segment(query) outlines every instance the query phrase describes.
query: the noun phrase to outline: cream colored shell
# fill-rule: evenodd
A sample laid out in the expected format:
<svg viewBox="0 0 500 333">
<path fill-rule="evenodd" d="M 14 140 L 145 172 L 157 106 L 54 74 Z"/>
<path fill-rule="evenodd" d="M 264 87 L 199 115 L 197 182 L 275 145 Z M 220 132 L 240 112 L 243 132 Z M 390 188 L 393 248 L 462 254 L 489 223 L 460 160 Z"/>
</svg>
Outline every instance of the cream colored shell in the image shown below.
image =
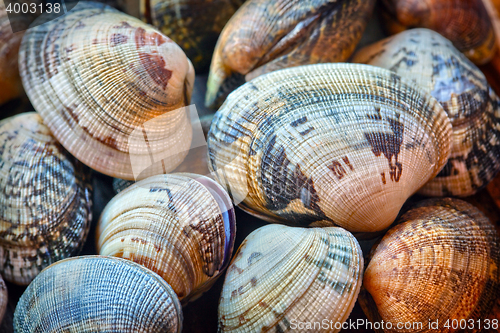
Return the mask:
<svg viewBox="0 0 500 333">
<path fill-rule="evenodd" d="M 413 29 L 383 40 L 359 50 L 355 55 L 353 61 L 378 66 L 389 69 L 404 77 L 413 81 L 438 100 L 448 115 L 453 125 L 452 148 L 450 157 L 446 165 L 440 173 L 423 187 L 420 192 L 425 195 L 442 196 L 452 195 L 457 196 L 470 196 L 488 184 L 500 170 L 500 100 L 488 83 L 481 71 L 446 39 L 437 33 L 427 29 Z"/>
<path fill-rule="evenodd" d="M 342 228 L 297 228 L 278 225 L 268 225 L 254 231 L 245 239 L 228 269 L 224 283 L 219 306 L 219 332 L 310 332 L 319 330 L 299 329 L 293 324 L 308 322 L 321 322 L 325 320 L 332 323 L 328 329 L 321 328 L 320 332 L 339 332 L 338 328 L 348 317 L 353 307 L 360 289 L 363 272 L 363 256 L 359 245 L 354 237 Z"/>
<path fill-rule="evenodd" d="M 32 103 L 54 135 L 68 151 L 84 163 L 98 171 L 108 175 L 126 179 L 134 179 L 132 156 L 137 163 L 158 164 L 161 172 L 168 172 L 176 167 L 188 152 L 192 135 L 187 114 L 181 109 L 189 104 L 194 80 L 194 70 L 191 63 L 180 48 L 167 37 L 139 20 L 101 4 L 90 2 L 79 2 L 68 14 L 28 30 L 21 45 L 19 63 L 23 84 Z M 157 159 L 158 155 L 173 148 L 174 146 L 178 154 L 173 154 L 162 162 Z"/>
<path fill-rule="evenodd" d="M 392 330 L 387 323 L 384 332 L 446 332 L 453 331 L 444 326 L 447 320 L 464 320 L 469 324 L 473 321 L 475 325 L 467 331 L 474 332 L 479 331 L 479 322 L 483 324 L 500 293 L 500 242 L 494 225 L 474 206 L 458 199 L 445 198 L 427 200 L 420 203 L 401 216 L 399 224 L 389 230 L 382 240 L 372 251 L 372 257 L 364 274 L 363 286 L 366 290 L 361 292 L 359 301 L 368 318 L 373 322 L 392 323 Z M 415 325 L 410 329 L 397 328 L 397 323 L 421 323 L 420 329 Z M 429 327 L 429 321 L 434 322 L 439 321 L 439 331 Z"/>
<path fill-rule="evenodd" d="M 209 166 L 236 202 L 242 202 L 241 208 L 266 219 L 296 225 L 330 226 L 339 225 L 351 231 L 381 231 L 393 222 L 405 200 L 440 171 L 449 156 L 451 129 L 450 121 L 437 101 L 410 82 L 387 70 L 371 66 L 352 64 L 322 64 L 297 67 L 274 72 L 254 79 L 232 93 L 215 116 L 208 136 Z"/>
</svg>

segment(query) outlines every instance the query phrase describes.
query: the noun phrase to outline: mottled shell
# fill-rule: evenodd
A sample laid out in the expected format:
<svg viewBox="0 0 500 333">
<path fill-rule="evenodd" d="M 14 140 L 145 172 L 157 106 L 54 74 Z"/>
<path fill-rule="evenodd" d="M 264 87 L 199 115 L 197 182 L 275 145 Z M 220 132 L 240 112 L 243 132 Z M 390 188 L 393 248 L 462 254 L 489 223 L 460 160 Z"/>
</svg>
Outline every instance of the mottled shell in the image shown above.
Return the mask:
<svg viewBox="0 0 500 333">
<path fill-rule="evenodd" d="M 437 33 L 427 29 L 412 29 L 373 44 L 358 51 L 352 60 L 389 69 L 404 77 L 413 81 L 438 100 L 450 118 L 453 128 L 451 155 L 446 165 L 438 175 L 421 189 L 422 194 L 436 196 L 470 196 L 488 184 L 500 170 L 500 100 L 488 83 L 481 71 L 452 45 L 452 43 Z"/>
<path fill-rule="evenodd" d="M 108 175 L 126 179 L 134 179 L 131 162 L 131 153 L 140 161 L 160 162 L 160 171 L 168 172 L 174 169 L 187 154 L 192 135 L 187 114 L 182 108 L 189 103 L 194 80 L 194 70 L 191 63 L 180 48 L 167 37 L 143 22 L 104 5 L 91 2 L 80 2 L 67 14 L 57 19 L 28 30 L 21 45 L 19 64 L 24 87 L 34 107 L 41 115 L 44 121 L 64 147 L 82 162 L 98 171 Z M 162 162 L 152 158 L 172 145 L 176 146 L 181 153 L 170 157 Z M 133 134 L 145 132 L 142 142 L 138 142 Z"/>
<path fill-rule="evenodd" d="M 0 275 L 0 323 L 1 323 L 5 315 L 7 309 L 8 301 L 8 294 L 7 287 L 4 281 Z"/>
<path fill-rule="evenodd" d="M 18 52 L 23 33 L 18 33 L 14 34 L 12 31 L 10 22 L 5 7 L 4 2 L 0 2 L 0 105 L 14 98 L 21 96 L 23 92 L 23 88 L 19 74 L 18 65 Z"/>
<path fill-rule="evenodd" d="M 284 68 L 316 63 L 338 62 L 347 60 L 355 48 L 365 28 L 374 6 L 375 0 L 340 0 L 336 1 L 324 0 L 280 0 L 276 1 L 258 0 L 248 0 L 234 15 L 221 33 L 213 55 L 207 87 L 206 105 L 214 107 L 221 104 L 230 91 L 242 83 L 265 73 Z"/>
<path fill-rule="evenodd" d="M 163 33 L 168 36 L 182 48 L 188 57 L 193 63 L 196 70 L 206 70 L 210 64 L 210 60 L 219 35 L 227 22 L 239 7 L 243 4 L 245 0 L 206 0 L 202 1 L 196 0 L 141 0 L 141 16 L 144 21 L 156 27 Z"/>
<path fill-rule="evenodd" d="M 209 166 L 216 173 L 218 181 L 225 186 L 234 200 L 242 203 L 241 208 L 267 219 L 295 225 L 317 225 L 341 226 L 351 231 L 364 231 L 371 232 L 385 229 L 393 222 L 406 199 L 440 171 L 449 156 L 451 131 L 450 121 L 437 101 L 408 81 L 387 70 L 372 66 L 353 64 L 324 64 L 297 67 L 271 73 L 253 80 L 233 92 L 215 116 L 208 138 Z"/>
<path fill-rule="evenodd" d="M 228 269 L 224 283 L 219 306 L 219 331 L 224 332 L 300 332 L 291 326 L 295 322 L 319 322 L 326 320 L 342 324 L 348 317 L 356 301 L 361 285 L 363 273 L 363 258 L 360 246 L 350 233 L 340 228 L 297 228 L 278 225 L 269 225 L 253 231 L 244 241 Z M 339 332 L 333 328 L 327 332 Z"/>
<path fill-rule="evenodd" d="M 483 64 L 489 61 L 495 53 L 497 48 L 494 28 L 482 0 L 382 0 L 386 11 L 382 21 L 390 34 L 395 34 L 409 28 L 420 27 L 431 29 L 438 32 L 453 43 L 456 48 L 462 52 L 476 64 Z"/>
<path fill-rule="evenodd" d="M 0 273 L 8 281 L 20 284 L 27 284 L 44 268 L 54 262 L 78 253 L 86 238 L 92 216 L 92 203 L 88 169 L 71 157 L 56 141 L 37 113 L 26 113 L 0 121 Z"/>
<path fill-rule="evenodd" d="M 156 272 L 169 283 L 184 303 L 197 297 L 210 288 L 216 279 L 229 263 L 234 243 L 236 228 L 234 210 L 229 197 L 222 187 L 209 178 L 192 174 L 170 174 L 151 177 L 136 183 L 121 192 L 111 200 L 102 213 L 97 230 L 97 247 L 100 254 L 120 257 L 134 261 Z"/>
<path fill-rule="evenodd" d="M 371 322 L 391 322 L 394 326 L 384 332 L 431 332 L 436 330 L 429 329 L 429 320 L 433 322 L 439 320 L 439 332 L 448 332 L 444 325 L 448 319 L 467 320 L 471 319 L 477 324 L 476 320 L 483 320 L 492 308 L 496 298 L 500 296 L 500 249 L 499 240 L 493 224 L 475 207 L 458 199 L 445 198 L 427 200 L 418 204 L 399 219 L 400 224 L 390 229 L 378 245 L 372 251 L 372 258 L 364 274 L 363 287 L 367 289 L 360 294 L 360 304 Z M 397 330 L 396 322 L 405 323 L 422 323 L 421 329 Z M 479 331 L 479 325 L 475 325 L 475 329 L 466 331 Z"/>
<path fill-rule="evenodd" d="M 104 332 L 157 333 L 180 333 L 182 329 L 182 308 L 172 288 L 154 272 L 132 262 L 118 258 L 95 256 L 86 256 L 63 260 L 48 267 L 30 284 L 19 300 L 14 315 L 14 331 L 20 333 L 30 333 L 41 332 L 48 333 L 71 332 L 85 333 Z"/>
</svg>

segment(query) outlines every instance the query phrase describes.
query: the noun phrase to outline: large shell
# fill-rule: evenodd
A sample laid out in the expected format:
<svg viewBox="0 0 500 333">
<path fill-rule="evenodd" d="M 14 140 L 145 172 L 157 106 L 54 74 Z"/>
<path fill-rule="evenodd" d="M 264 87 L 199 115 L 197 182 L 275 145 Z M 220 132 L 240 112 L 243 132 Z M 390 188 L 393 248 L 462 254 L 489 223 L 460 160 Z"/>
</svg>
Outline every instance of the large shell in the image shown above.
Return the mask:
<svg viewBox="0 0 500 333">
<path fill-rule="evenodd" d="M 145 268 L 132 262 L 118 258 L 95 256 L 88 256 L 67 259 L 54 264 L 42 272 L 28 287 L 19 300 L 14 315 L 14 332 L 23 333 L 43 332 L 47 333 L 70 332 L 86 333 L 103 332 L 158 333 L 180 333 L 182 329 L 182 308 L 172 288 L 156 274 Z"/>
<path fill-rule="evenodd" d="M 70 156 L 56 141 L 37 113 L 26 113 L 0 121 L 0 270 L 5 280 L 21 284 L 27 284 L 44 268 L 54 262 L 75 254 L 81 249 L 86 238 L 92 216 L 92 203 L 88 169 Z"/>
<path fill-rule="evenodd" d="M 494 28 L 482 0 L 382 0 L 387 12 L 383 20 L 387 26 L 389 33 L 395 34 L 409 28 L 419 27 L 428 28 L 438 32 L 446 38 L 453 42 L 454 46 L 462 52 L 476 64 L 483 64 L 489 61 L 494 55 L 497 48 Z"/>
<path fill-rule="evenodd" d="M 220 274 L 228 265 L 233 248 L 236 228 L 234 210 L 229 197 L 217 183 L 207 177 L 190 174 L 170 174 L 151 177 L 136 183 L 119 193 L 105 208 L 101 216 L 96 234 L 98 238 L 97 245 L 100 254 L 120 257 L 134 261 L 156 272 L 169 283 L 183 302 L 193 299 L 210 288 Z"/>
<path fill-rule="evenodd" d="M 437 33 L 427 29 L 412 29 L 373 44 L 358 51 L 354 57 L 353 61 L 387 68 L 406 78 L 411 79 L 439 101 L 451 120 L 453 126 L 452 151 L 447 164 L 439 174 L 422 188 L 421 193 L 426 195 L 443 196 L 470 196 L 488 184 L 500 170 L 500 100 L 488 83 L 481 71 L 455 48 L 452 43 Z"/>
<path fill-rule="evenodd" d="M 486 318 L 500 292 L 500 248 L 498 236 L 492 223 L 475 207 L 458 199 L 445 198 L 428 200 L 418 204 L 399 219 L 400 224 L 390 229 L 375 249 L 364 276 L 363 286 L 369 294 L 360 293 L 360 304 L 370 320 L 379 323 L 383 320 L 386 324 L 384 332 L 430 332 L 437 331 L 429 328 L 429 321 L 434 322 L 439 321 L 439 332 L 449 332 L 444 326 L 448 319 L 451 327 L 451 320 L 473 320 L 475 329 L 466 330 L 471 332 L 479 330 L 478 322 Z M 397 329 L 397 323 L 422 323 L 420 330 L 414 325 L 412 330 Z"/>
<path fill-rule="evenodd" d="M 337 325 L 344 323 L 351 312 L 360 290 L 363 273 L 363 258 L 360 246 L 350 233 L 340 228 L 297 228 L 278 225 L 270 225 L 255 230 L 245 239 L 228 269 L 223 288 L 219 305 L 219 331 L 224 332 L 306 332 L 319 331 L 318 328 L 302 330 L 292 327 L 298 323 L 327 321 L 333 323 L 331 329 L 321 331 L 336 332 L 341 331 Z"/>
<path fill-rule="evenodd" d="M 0 105 L 14 98 L 21 96 L 23 89 L 18 68 L 18 51 L 24 33 L 12 33 L 11 24 L 7 15 L 6 9 L 3 0 L 0 4 Z"/>
<path fill-rule="evenodd" d="M 216 172 L 218 181 L 227 188 L 234 200 L 243 202 L 241 208 L 270 219 L 297 225 L 307 225 L 313 221 L 327 220 L 329 225 L 339 225 L 351 231 L 381 231 L 392 223 L 406 199 L 440 171 L 446 162 L 450 148 L 451 124 L 445 112 L 436 100 L 390 71 L 372 66 L 352 64 L 324 64 L 298 67 L 277 71 L 255 79 L 233 92 L 215 117 L 208 137 L 209 167 Z"/>
<path fill-rule="evenodd" d="M 23 84 L 32 103 L 54 135 L 66 149 L 85 164 L 105 174 L 126 179 L 134 179 L 131 160 L 132 153 L 138 161 L 150 164 L 158 162 L 162 171 L 167 172 L 174 169 L 182 160 L 187 153 L 191 142 L 191 130 L 187 113 L 181 108 L 189 103 L 194 79 L 193 67 L 181 49 L 167 37 L 139 20 L 104 5 L 90 2 L 80 2 L 67 15 L 28 30 L 21 45 L 19 63 Z M 173 145 L 180 153 L 163 161 L 163 166 L 156 160 L 156 156 Z"/>
<path fill-rule="evenodd" d="M 248 0 L 234 15 L 223 30 L 217 43 L 212 62 L 207 86 L 206 105 L 211 106 L 219 105 L 234 87 L 259 75 L 279 69 L 307 64 L 345 61 L 354 50 L 363 32 L 374 6 L 375 0 L 340 0 L 336 1 L 324 0 L 279 0 L 275 1 L 259 0 Z"/>
<path fill-rule="evenodd" d="M 206 70 L 210 64 L 211 56 L 220 33 L 228 21 L 238 8 L 242 5 L 245 0 L 157 0 L 141 0 L 141 15 L 144 20 L 156 27 L 175 42 L 182 47 L 188 57 L 193 63 L 196 70 Z"/>
</svg>

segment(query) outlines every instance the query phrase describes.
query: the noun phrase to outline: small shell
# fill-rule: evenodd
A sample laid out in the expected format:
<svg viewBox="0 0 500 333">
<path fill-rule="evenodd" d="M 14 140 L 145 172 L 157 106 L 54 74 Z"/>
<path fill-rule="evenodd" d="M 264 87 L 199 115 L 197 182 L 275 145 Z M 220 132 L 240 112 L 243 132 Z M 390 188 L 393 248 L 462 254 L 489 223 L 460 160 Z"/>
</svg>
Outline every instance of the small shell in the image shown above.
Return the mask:
<svg viewBox="0 0 500 333">
<path fill-rule="evenodd" d="M 406 29 L 417 27 L 427 28 L 436 31 L 452 42 L 456 48 L 462 52 L 472 61 L 477 64 L 487 63 L 494 55 L 497 49 L 494 28 L 482 0 L 382 0 L 386 11 L 383 21 L 386 25 L 390 34 L 396 34 Z"/>
<path fill-rule="evenodd" d="M 7 287 L 4 281 L 0 275 L 0 323 L 1 323 L 5 315 L 7 309 L 8 301 L 8 292 Z"/>
<path fill-rule="evenodd" d="M 400 224 L 390 229 L 373 251 L 373 255 L 364 275 L 363 286 L 369 294 L 362 290 L 359 301 L 368 318 L 373 322 L 392 323 L 392 329 L 385 329 L 384 332 L 433 332 L 428 323 L 439 320 L 439 332 L 449 332 L 443 325 L 449 319 L 481 321 L 486 318 L 500 292 L 500 250 L 499 239 L 492 223 L 476 207 L 457 199 L 445 198 L 427 200 L 418 204 L 399 219 Z M 423 328 L 410 330 L 397 329 L 397 323 L 421 323 Z M 475 329 L 470 331 L 478 331 L 479 327 L 475 324 Z"/>
<path fill-rule="evenodd" d="M 229 197 L 219 185 L 209 178 L 192 174 L 170 174 L 151 177 L 136 183 L 121 192 L 109 202 L 102 213 L 97 230 L 97 247 L 100 255 L 110 255 L 134 261 L 156 272 L 169 283 L 184 303 L 197 297 L 210 288 L 222 271 L 227 267 L 233 248 L 236 228 L 234 210 Z"/>
<path fill-rule="evenodd" d="M 481 71 L 455 48 L 450 42 L 437 33 L 427 29 L 412 29 L 373 44 L 358 51 L 354 57 L 353 61 L 387 68 L 408 79 L 412 80 L 439 101 L 448 115 L 453 125 L 452 150 L 449 160 L 441 172 L 421 189 L 420 193 L 435 196 L 470 196 L 488 184 L 500 170 L 500 100 L 490 86 Z"/>
<path fill-rule="evenodd" d="M 89 183 L 90 176 L 88 169 L 68 155 L 56 141 L 37 113 L 26 113 L 0 121 L 0 270 L 5 280 L 19 284 L 27 284 L 44 268 L 54 262 L 76 254 L 82 247 L 87 235 L 92 215 L 91 189 Z"/>
<path fill-rule="evenodd" d="M 90 2 L 80 2 L 67 14 L 47 23 L 27 30 L 21 45 L 19 64 L 24 87 L 32 103 L 54 135 L 68 151 L 85 164 L 105 174 L 126 179 L 134 179 L 133 166 L 131 160 L 133 154 L 136 160 L 151 164 L 151 156 L 155 157 L 173 144 L 181 153 L 164 160 L 165 168 L 154 158 L 163 173 L 174 169 L 187 154 L 191 141 L 191 130 L 188 117 L 182 108 L 189 103 L 194 80 L 194 69 L 182 50 L 168 38 L 141 21 L 101 4 Z M 143 142 L 134 140 L 137 132 Z"/>
<path fill-rule="evenodd" d="M 281 332 L 296 331 L 290 327 L 295 322 L 319 322 L 326 320 L 342 324 L 348 317 L 353 308 L 360 289 L 363 272 L 363 258 L 360 246 L 350 233 L 340 228 L 314 228 L 310 229 L 289 227 L 278 225 L 269 225 L 253 231 L 244 241 L 228 269 L 223 288 L 219 305 L 219 332 Z M 332 328 L 331 332 L 339 332 Z"/>
<path fill-rule="evenodd" d="M 206 105 L 211 107 L 220 105 L 230 91 L 242 83 L 265 73 L 284 68 L 315 63 L 340 62 L 348 59 L 359 41 L 374 7 L 375 0 L 340 0 L 336 1 L 324 0 L 301 1 L 297 0 L 279 0 L 275 1 L 261 0 L 248 0 L 236 13 L 224 28 L 218 41 L 212 60 L 207 86 Z"/>
<path fill-rule="evenodd" d="M 217 173 L 217 180 L 225 186 L 234 200 L 242 202 L 241 208 L 268 219 L 301 226 L 326 219 L 328 226 L 339 225 L 351 231 L 373 232 L 385 229 L 393 222 L 406 199 L 440 171 L 449 156 L 451 131 L 450 121 L 436 100 L 390 71 L 372 66 L 352 64 L 324 64 L 297 67 L 274 72 L 255 79 L 233 92 L 215 116 L 208 138 L 209 167 Z"/>
<path fill-rule="evenodd" d="M 238 8 L 242 5 L 245 0 L 206 0 L 202 1 L 196 0 L 141 0 L 141 16 L 144 21 L 156 27 L 163 33 L 168 36 L 175 42 L 182 47 L 187 56 L 193 63 L 196 70 L 207 70 L 210 63 L 211 56 L 220 33 L 228 21 Z"/>
<path fill-rule="evenodd" d="M 180 333 L 182 329 L 182 308 L 172 288 L 156 274 L 132 262 L 118 258 L 95 256 L 86 256 L 63 260 L 48 267 L 30 284 L 19 300 L 14 315 L 14 331 L 20 333 L 29 333 L 42 332 L 46 333 L 71 332 L 86 333 L 107 332 L 154 333 Z"/>
<path fill-rule="evenodd" d="M 21 83 L 21 79 L 19 75 L 18 64 L 18 52 L 23 33 L 18 33 L 14 34 L 12 31 L 10 22 L 5 7 L 4 2 L 0 2 L 0 105 L 23 94 L 23 88 Z"/>
</svg>

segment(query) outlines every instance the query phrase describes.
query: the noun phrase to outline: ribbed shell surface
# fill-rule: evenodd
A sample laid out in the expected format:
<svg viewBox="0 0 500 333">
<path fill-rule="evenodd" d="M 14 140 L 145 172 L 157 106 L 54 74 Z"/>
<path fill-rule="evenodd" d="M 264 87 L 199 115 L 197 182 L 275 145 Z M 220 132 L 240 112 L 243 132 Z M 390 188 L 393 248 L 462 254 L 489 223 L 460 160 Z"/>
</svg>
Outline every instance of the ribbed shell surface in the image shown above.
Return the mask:
<svg viewBox="0 0 500 333">
<path fill-rule="evenodd" d="M 418 27 L 427 28 L 436 31 L 452 42 L 456 48 L 462 52 L 476 64 L 483 64 L 488 62 L 494 55 L 497 48 L 494 28 L 482 0 L 381 0 L 387 12 L 382 21 L 387 27 L 390 34 L 395 34 L 407 29 Z"/>
<path fill-rule="evenodd" d="M 441 172 L 421 189 L 421 194 L 439 196 L 453 195 L 458 196 L 470 196 L 488 184 L 500 170 L 500 100 L 493 90 L 480 70 L 452 45 L 452 43 L 437 33 L 426 29 L 412 29 L 373 44 L 358 51 L 354 57 L 353 61 L 387 68 L 416 83 L 438 100 L 450 118 L 453 127 L 452 150 L 449 160 Z"/>
<path fill-rule="evenodd" d="M 446 113 L 435 99 L 390 71 L 372 66 L 352 64 L 318 64 L 287 69 L 267 74 L 249 82 L 231 94 L 215 116 L 208 136 L 209 166 L 217 174 L 217 179 L 237 202 L 242 201 L 241 208 L 268 219 L 295 225 L 339 225 L 351 231 L 376 231 L 384 229 L 393 222 L 406 199 L 440 171 L 446 162 L 450 151 L 451 125 Z"/>
<path fill-rule="evenodd" d="M 365 28 L 374 6 L 375 0 L 340 0 L 336 1 L 324 0 L 279 0 L 275 1 L 259 0 L 247 0 L 225 26 L 217 43 L 212 60 L 207 86 L 206 105 L 220 104 L 219 100 L 224 99 L 234 83 L 242 80 L 245 75 L 247 81 L 262 74 L 284 68 L 316 63 L 338 62 L 347 60 L 355 48 Z"/>
<path fill-rule="evenodd" d="M 23 34 L 21 33 L 12 33 L 11 25 L 5 7 L 4 2 L 0 2 L 0 105 L 10 100 L 19 96 L 23 93 L 23 88 L 22 86 L 18 68 L 18 52 Z"/>
<path fill-rule="evenodd" d="M 157 28 L 182 47 L 188 57 L 193 63 L 196 70 L 206 70 L 210 64 L 211 56 L 220 33 L 235 11 L 243 4 L 245 0 L 157 0 L 141 0 L 141 14 L 143 19 Z"/>
<path fill-rule="evenodd" d="M 92 194 L 89 182 L 90 173 L 82 164 L 72 158 L 56 141 L 37 113 L 26 113 L 0 121 L 0 272 L 7 281 L 27 285 L 41 270 L 54 262 L 75 254 L 81 249 L 86 238 L 92 216 Z"/>
<path fill-rule="evenodd" d="M 320 322 L 326 320 L 342 324 L 348 317 L 359 294 L 363 273 L 363 258 L 361 250 L 355 238 L 348 232 L 340 228 L 299 228 L 276 225 L 270 225 L 255 230 L 245 239 L 228 269 L 224 283 L 219 306 L 219 332 L 311 332 L 311 330 L 294 329 L 293 324 L 299 322 Z M 340 330 L 332 327 L 321 332 L 337 332 Z"/>
<path fill-rule="evenodd" d="M 80 2 L 67 14 L 27 31 L 20 48 L 19 63 L 23 84 L 32 103 L 54 135 L 68 151 L 85 164 L 105 174 L 126 179 L 134 179 L 132 169 L 130 153 L 135 152 L 137 160 L 149 160 L 169 144 L 175 143 L 183 153 L 167 160 L 165 173 L 172 170 L 179 164 L 187 153 L 191 142 L 189 120 L 181 108 L 189 103 L 194 80 L 194 69 L 179 46 L 150 26 L 134 18 L 101 4 L 90 2 Z M 148 132 L 147 146 L 137 146 L 130 138 L 135 129 Z"/>
<path fill-rule="evenodd" d="M 364 274 L 363 287 L 367 289 L 360 294 L 360 304 L 370 320 L 377 322 L 391 322 L 394 326 L 384 332 L 434 332 L 429 326 L 429 319 L 432 323 L 439 319 L 439 332 L 450 332 L 444 325 L 448 319 L 467 320 L 469 329 L 472 318 L 475 327 L 466 331 L 480 331 L 478 321 L 482 322 L 492 308 L 495 301 L 500 295 L 500 250 L 499 239 L 494 226 L 476 207 L 457 199 L 446 198 L 425 200 L 400 217 L 399 224 L 389 230 L 380 243 L 372 251 L 372 258 Z M 398 329 L 396 323 L 422 323 L 420 330 L 415 326 L 410 330 Z"/>
<path fill-rule="evenodd" d="M 97 332 L 106 333 L 179 333 L 182 329 L 182 311 L 180 303 L 170 286 L 156 274 L 132 262 L 118 258 L 95 256 L 87 256 L 67 259 L 52 265 L 42 272 L 28 287 L 19 300 L 14 316 L 14 330 L 19 333 L 53 333 L 66 332 L 93 333 Z"/>
<path fill-rule="evenodd" d="M 208 289 L 229 263 L 233 248 L 236 229 L 234 211 L 231 200 L 223 188 L 207 177 L 188 174 L 170 174 L 154 176 L 133 184 L 111 200 L 102 213 L 96 233 L 98 250 L 101 255 L 109 255 L 128 259 L 140 264 L 156 272 L 169 283 L 183 302 L 195 298 Z"/>
</svg>

